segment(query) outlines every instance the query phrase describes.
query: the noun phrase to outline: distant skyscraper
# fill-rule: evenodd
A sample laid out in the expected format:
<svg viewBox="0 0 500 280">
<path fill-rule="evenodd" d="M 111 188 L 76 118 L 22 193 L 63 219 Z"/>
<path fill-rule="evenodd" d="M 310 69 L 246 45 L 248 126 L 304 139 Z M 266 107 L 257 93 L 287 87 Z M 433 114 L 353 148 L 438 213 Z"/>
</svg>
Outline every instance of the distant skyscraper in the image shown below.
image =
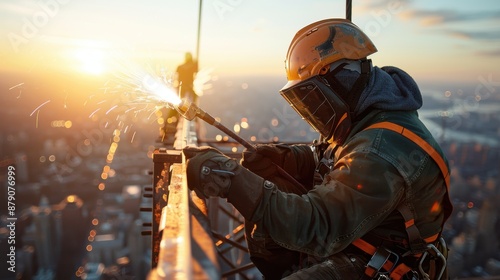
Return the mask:
<svg viewBox="0 0 500 280">
<path fill-rule="evenodd" d="M 145 257 L 148 253 L 147 249 L 151 243 L 149 238 L 141 235 L 141 231 L 143 230 L 143 220 L 137 219 L 131 224 L 130 228 L 127 242 L 129 250 L 130 260 L 132 268 L 134 275 L 140 279 L 144 279 L 146 275 L 145 273 L 146 269 L 144 261 Z"/>
<path fill-rule="evenodd" d="M 29 176 L 27 160 L 27 155 L 24 153 L 18 153 L 15 155 L 16 175 L 16 181 L 20 183 L 28 182 L 29 180 Z"/>
<path fill-rule="evenodd" d="M 498 207 L 492 199 L 486 199 L 483 203 L 480 212 L 478 223 L 478 233 L 481 238 L 481 243 L 483 248 L 477 248 L 483 252 L 487 255 L 493 256 L 493 254 L 497 252 L 498 248 L 498 244 L 497 233 L 495 235 L 495 227 L 497 219 L 498 212 Z M 495 199 L 495 197 L 492 198 Z"/>
<path fill-rule="evenodd" d="M 62 237 L 59 241 L 61 246 L 60 257 L 58 264 L 57 279 L 69 279 L 75 274 L 76 268 L 81 262 L 81 256 L 85 248 L 84 242 L 88 232 L 87 230 L 89 223 L 84 214 L 84 203 L 77 195 L 69 195 L 57 205 L 52 208 L 57 209 L 60 215 L 62 233 Z"/>
<path fill-rule="evenodd" d="M 33 207 L 33 220 L 35 227 L 35 240 L 36 252 L 39 269 L 48 271 L 52 271 L 56 269 L 58 251 L 56 252 L 54 224 L 52 217 L 52 210 L 46 197 L 42 197 L 38 207 Z"/>
<path fill-rule="evenodd" d="M 117 259 L 123 255 L 122 252 L 124 248 L 124 239 L 123 241 L 124 234 L 123 232 L 114 233 L 96 235 L 92 244 L 92 249 L 89 253 L 89 260 L 92 262 L 102 263 L 107 266 L 109 266 L 115 263 Z"/>
</svg>

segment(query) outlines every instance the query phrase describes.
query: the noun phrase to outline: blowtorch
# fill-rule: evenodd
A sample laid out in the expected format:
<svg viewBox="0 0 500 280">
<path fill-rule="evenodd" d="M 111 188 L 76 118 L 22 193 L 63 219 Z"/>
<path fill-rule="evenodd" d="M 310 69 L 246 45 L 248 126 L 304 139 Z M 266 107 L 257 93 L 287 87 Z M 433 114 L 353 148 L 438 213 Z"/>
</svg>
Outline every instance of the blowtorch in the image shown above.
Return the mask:
<svg viewBox="0 0 500 280">
<path fill-rule="evenodd" d="M 186 100 L 181 100 L 180 104 L 175 108 L 184 118 L 190 121 L 197 117 L 201 119 L 211 125 L 217 128 L 235 140 L 249 150 L 255 152 L 256 150 L 254 146 L 223 125 L 210 115 L 193 103 Z"/>
<path fill-rule="evenodd" d="M 248 142 L 244 139 L 239 136 L 234 132 L 226 127 L 216 120 L 216 119 L 193 103 L 187 100 L 182 99 L 179 104 L 174 107 L 186 120 L 191 121 L 197 117 L 201 119 L 207 123 L 217 128 L 242 145 L 246 148 L 251 152 L 257 152 L 255 146 Z M 278 165 L 274 164 L 279 174 L 292 183 L 297 190 L 301 193 L 307 193 L 307 189 L 293 177 Z"/>
</svg>

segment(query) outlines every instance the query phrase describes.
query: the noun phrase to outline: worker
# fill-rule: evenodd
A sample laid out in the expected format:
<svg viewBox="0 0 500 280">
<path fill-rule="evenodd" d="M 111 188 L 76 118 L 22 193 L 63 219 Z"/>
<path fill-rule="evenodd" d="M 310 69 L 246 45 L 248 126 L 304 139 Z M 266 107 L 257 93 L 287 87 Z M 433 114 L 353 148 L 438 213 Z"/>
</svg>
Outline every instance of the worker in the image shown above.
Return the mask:
<svg viewBox="0 0 500 280">
<path fill-rule="evenodd" d="M 439 146 L 418 116 L 417 111 L 422 105 L 422 96 L 416 83 L 409 74 L 396 67 L 374 67 L 368 57 L 377 51 L 373 43 L 356 25 L 345 19 L 326 19 L 311 24 L 298 31 L 290 45 L 285 62 L 288 83 L 279 91 L 285 100 L 321 135 L 320 140 L 310 145 L 259 144 L 254 151 L 244 150 L 241 163 L 228 157 L 211 147 L 186 147 L 183 152 L 187 159 L 187 185 L 201 197 L 216 196 L 226 198 L 246 220 L 246 236 L 251 259 L 266 279 L 444 279 L 447 273 L 446 264 L 447 249 L 441 235 L 444 224 L 452 209 L 448 193 L 449 176 L 447 160 Z M 279 171 L 276 165 L 285 170 L 308 190 L 302 191 Z"/>
<path fill-rule="evenodd" d="M 176 69 L 174 81 L 174 86 L 177 90 L 180 98 L 195 103 L 197 102 L 197 95 L 194 90 L 194 80 L 198 70 L 198 64 L 196 60 L 194 60 L 190 52 L 186 52 L 184 56 L 184 62 L 177 67 Z M 158 140 L 166 145 L 171 145 L 175 143 L 175 133 L 177 130 L 177 126 L 179 118 L 178 112 L 172 108 L 167 108 L 163 113 L 164 115 L 163 126 L 160 127 L 160 134 Z"/>
<path fill-rule="evenodd" d="M 194 82 L 195 76 L 198 71 L 198 65 L 197 61 L 193 60 L 192 54 L 189 52 L 185 52 L 185 58 L 184 63 L 178 66 L 176 70 L 176 85 L 178 89 L 181 99 L 187 99 L 192 102 L 195 102 L 197 96 L 194 90 Z"/>
</svg>

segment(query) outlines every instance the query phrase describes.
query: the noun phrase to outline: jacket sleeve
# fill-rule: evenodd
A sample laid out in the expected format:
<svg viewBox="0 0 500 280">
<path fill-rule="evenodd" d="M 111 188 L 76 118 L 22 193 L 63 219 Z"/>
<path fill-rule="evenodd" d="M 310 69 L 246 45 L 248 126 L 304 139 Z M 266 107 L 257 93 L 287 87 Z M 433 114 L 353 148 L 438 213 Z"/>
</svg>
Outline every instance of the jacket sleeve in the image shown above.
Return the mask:
<svg viewBox="0 0 500 280">
<path fill-rule="evenodd" d="M 395 209 L 403 194 L 404 188 L 403 180 L 395 168 L 389 163 L 375 154 L 367 151 L 352 152 L 338 160 L 333 169 L 325 178 L 324 182 L 302 196 L 281 192 L 275 187 L 266 188 L 261 201 L 251 219 L 257 224 L 253 234 L 258 234 L 268 233 L 276 243 L 286 248 L 323 257 L 331 255 L 342 250 L 354 240 L 362 236 L 376 226 Z"/>
<path fill-rule="evenodd" d="M 310 145 L 292 145 L 289 152 L 285 155 L 284 163 L 282 167 L 290 174 L 294 174 L 298 181 L 309 189 L 312 187 L 314 175 L 316 164 L 314 153 Z"/>
</svg>

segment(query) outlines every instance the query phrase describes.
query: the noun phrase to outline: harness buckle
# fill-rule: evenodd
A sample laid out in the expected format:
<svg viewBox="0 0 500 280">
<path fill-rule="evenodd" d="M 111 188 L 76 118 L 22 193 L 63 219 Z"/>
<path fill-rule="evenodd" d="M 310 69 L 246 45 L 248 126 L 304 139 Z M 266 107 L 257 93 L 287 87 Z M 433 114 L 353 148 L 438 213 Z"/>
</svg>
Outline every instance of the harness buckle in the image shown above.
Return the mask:
<svg viewBox="0 0 500 280">
<path fill-rule="evenodd" d="M 366 266 L 365 273 L 372 278 L 379 277 L 375 279 L 390 279 L 390 273 L 396 266 L 399 261 L 399 255 L 383 247 L 378 247 L 376 251 L 373 255 L 369 261 Z"/>
</svg>

